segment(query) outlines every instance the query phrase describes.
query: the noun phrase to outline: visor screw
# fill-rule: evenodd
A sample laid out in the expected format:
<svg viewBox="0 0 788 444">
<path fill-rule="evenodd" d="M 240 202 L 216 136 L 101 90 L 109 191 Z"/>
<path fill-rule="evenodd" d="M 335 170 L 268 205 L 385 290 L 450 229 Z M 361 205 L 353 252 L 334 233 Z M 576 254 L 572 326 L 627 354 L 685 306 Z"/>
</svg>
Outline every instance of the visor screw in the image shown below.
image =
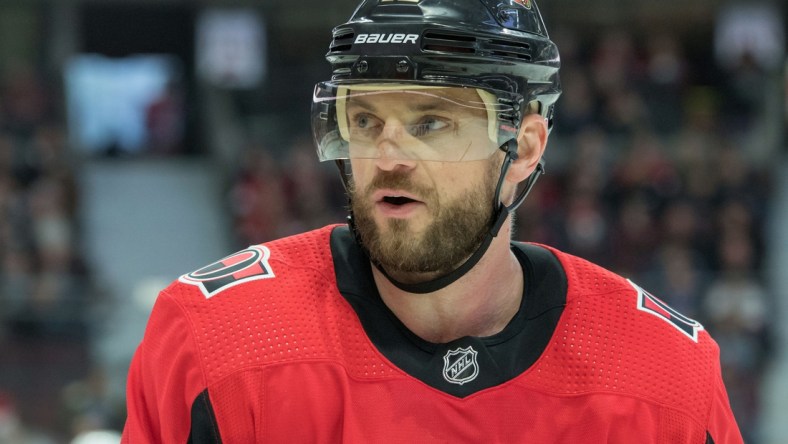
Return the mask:
<svg viewBox="0 0 788 444">
<path fill-rule="evenodd" d="M 365 73 L 368 69 L 368 65 L 367 61 L 363 61 L 363 60 L 359 62 L 357 66 L 357 71 L 360 73 Z"/>
<path fill-rule="evenodd" d="M 409 69 L 409 65 L 407 61 L 408 60 L 402 60 L 398 61 L 396 65 L 396 71 L 402 73 L 406 73 Z"/>
</svg>

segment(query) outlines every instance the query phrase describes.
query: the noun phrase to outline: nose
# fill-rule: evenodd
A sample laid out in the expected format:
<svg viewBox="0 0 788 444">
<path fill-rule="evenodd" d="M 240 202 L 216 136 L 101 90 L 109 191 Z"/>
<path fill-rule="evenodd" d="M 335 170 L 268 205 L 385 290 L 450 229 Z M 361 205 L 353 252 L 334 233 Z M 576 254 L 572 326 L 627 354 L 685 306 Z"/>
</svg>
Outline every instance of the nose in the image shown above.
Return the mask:
<svg viewBox="0 0 788 444">
<path fill-rule="evenodd" d="M 379 155 L 376 159 L 377 168 L 388 171 L 398 169 L 410 169 L 414 167 L 416 162 L 411 153 L 406 147 L 408 140 L 411 136 L 407 131 L 404 124 L 397 119 L 392 118 L 387 120 L 376 143 Z"/>
<path fill-rule="evenodd" d="M 405 126 L 401 119 L 393 116 L 386 119 L 380 135 L 380 139 L 390 139 L 395 140 L 399 139 L 404 135 L 408 133 L 405 130 Z"/>
</svg>

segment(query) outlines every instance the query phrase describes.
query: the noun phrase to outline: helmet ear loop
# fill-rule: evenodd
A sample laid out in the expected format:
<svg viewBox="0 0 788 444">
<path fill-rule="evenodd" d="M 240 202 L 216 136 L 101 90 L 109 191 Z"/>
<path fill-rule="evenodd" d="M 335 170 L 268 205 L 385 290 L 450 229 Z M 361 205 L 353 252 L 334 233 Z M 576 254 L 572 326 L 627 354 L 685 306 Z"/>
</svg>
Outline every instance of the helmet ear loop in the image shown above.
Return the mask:
<svg viewBox="0 0 788 444">
<path fill-rule="evenodd" d="M 524 201 L 540 176 L 545 173 L 544 160 L 540 159 L 535 169 L 531 174 L 526 181 L 524 188 L 511 205 L 505 208 L 509 212 L 514 212 Z"/>
<path fill-rule="evenodd" d="M 524 188 L 516 198 L 511 205 L 507 206 L 501 202 L 500 197 L 502 186 L 509 168 L 513 162 L 519 158 L 517 151 L 518 145 L 517 140 L 512 138 L 498 148 L 506 153 L 504 161 L 501 167 L 501 171 L 494 195 L 495 220 L 491 227 L 490 234 L 496 236 L 508 215 L 512 213 L 522 204 L 540 176 L 545 172 L 543 159 L 540 159 L 535 169 L 527 179 Z"/>
<path fill-rule="evenodd" d="M 350 167 L 347 164 L 344 159 L 336 159 L 335 163 L 339 170 L 343 186 L 348 196 L 348 200 L 350 197 L 350 185 L 349 183 L 351 175 Z"/>
<path fill-rule="evenodd" d="M 347 199 L 347 205 L 348 209 L 347 222 L 351 232 L 354 236 L 357 242 L 361 245 L 360 238 L 354 220 L 352 201 L 352 191 L 350 183 L 351 175 L 351 169 L 348 163 L 343 159 L 336 159 L 335 163 L 339 170 L 342 183 L 346 193 Z"/>
</svg>

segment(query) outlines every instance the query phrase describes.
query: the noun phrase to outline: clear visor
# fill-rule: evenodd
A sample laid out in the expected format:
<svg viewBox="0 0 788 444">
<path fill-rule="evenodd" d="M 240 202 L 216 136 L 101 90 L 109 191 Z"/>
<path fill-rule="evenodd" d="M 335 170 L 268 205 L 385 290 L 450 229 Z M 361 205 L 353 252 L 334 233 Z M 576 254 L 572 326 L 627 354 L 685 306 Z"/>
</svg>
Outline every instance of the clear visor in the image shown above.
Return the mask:
<svg viewBox="0 0 788 444">
<path fill-rule="evenodd" d="M 512 95 L 477 88 L 453 86 L 437 86 L 405 83 L 343 84 L 324 82 L 316 85 L 312 105 L 312 128 L 320 160 L 389 158 L 407 160 L 450 161 L 466 161 L 486 159 L 508 140 L 516 136 L 518 126 L 500 116 L 512 115 L 512 107 L 501 103 L 517 103 L 516 98 L 500 101 L 501 95 Z"/>
</svg>

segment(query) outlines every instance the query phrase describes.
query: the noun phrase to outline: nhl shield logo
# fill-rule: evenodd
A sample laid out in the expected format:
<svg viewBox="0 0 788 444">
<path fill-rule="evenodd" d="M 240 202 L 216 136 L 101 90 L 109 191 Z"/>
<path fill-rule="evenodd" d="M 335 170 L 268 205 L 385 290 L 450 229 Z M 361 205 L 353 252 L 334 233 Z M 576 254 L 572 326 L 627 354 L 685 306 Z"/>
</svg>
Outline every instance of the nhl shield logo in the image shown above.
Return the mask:
<svg viewBox="0 0 788 444">
<path fill-rule="evenodd" d="M 471 346 L 464 348 L 461 347 L 447 352 L 443 358 L 444 362 L 443 375 L 444 379 L 450 383 L 462 385 L 475 379 L 479 373 L 479 369 L 477 361 L 477 352 Z"/>
</svg>

